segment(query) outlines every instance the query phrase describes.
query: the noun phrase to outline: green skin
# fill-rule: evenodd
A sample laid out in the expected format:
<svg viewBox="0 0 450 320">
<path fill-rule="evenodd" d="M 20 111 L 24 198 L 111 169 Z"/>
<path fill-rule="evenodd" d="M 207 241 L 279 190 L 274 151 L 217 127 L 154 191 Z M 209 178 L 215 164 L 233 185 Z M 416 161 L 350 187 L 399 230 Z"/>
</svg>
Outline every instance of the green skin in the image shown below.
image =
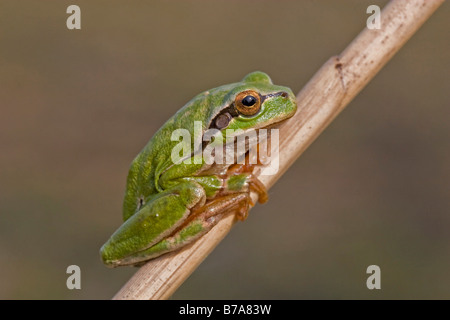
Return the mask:
<svg viewBox="0 0 450 320">
<path fill-rule="evenodd" d="M 197 95 L 164 124 L 132 162 L 127 179 L 127 184 L 123 207 L 123 216 L 124 222 L 103 246 L 100 251 L 103 262 L 110 267 L 126 265 L 139 265 L 146 261 L 189 244 L 211 229 L 221 219 L 221 214 L 234 208 L 243 201 L 248 200 L 250 174 L 239 174 L 226 177 L 210 170 L 204 159 L 198 164 L 173 163 L 171 157 L 172 149 L 181 142 L 171 140 L 172 132 L 176 129 L 183 128 L 188 130 L 193 138 L 190 144 L 193 151 L 195 140 L 203 137 L 194 137 L 194 121 L 202 121 L 202 135 L 209 128 L 215 116 L 232 105 L 237 94 L 246 90 L 253 90 L 267 97 L 262 103 L 259 112 L 253 116 L 238 115 L 233 117 L 226 128 L 221 129 L 222 135 L 226 138 L 226 129 L 258 129 L 267 127 L 291 117 L 297 109 L 294 95 L 288 87 L 273 85 L 268 75 L 261 72 L 252 72 L 240 82 L 218 87 Z M 213 199 L 219 193 L 228 195 L 225 201 L 216 204 L 205 201 Z M 202 213 L 185 223 L 193 209 L 202 208 Z"/>
</svg>

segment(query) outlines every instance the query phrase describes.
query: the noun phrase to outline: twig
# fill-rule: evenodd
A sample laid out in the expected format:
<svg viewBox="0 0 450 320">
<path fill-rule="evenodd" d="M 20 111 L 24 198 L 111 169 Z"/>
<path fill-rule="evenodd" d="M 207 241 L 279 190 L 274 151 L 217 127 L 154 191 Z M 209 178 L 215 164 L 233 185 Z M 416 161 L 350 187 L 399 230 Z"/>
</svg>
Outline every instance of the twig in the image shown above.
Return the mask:
<svg viewBox="0 0 450 320">
<path fill-rule="evenodd" d="M 269 189 L 275 182 L 342 110 L 375 75 L 445 0 L 392 0 L 381 13 L 381 29 L 370 30 L 365 28 L 355 40 L 341 54 L 328 60 L 297 96 L 298 110 L 295 116 L 281 126 L 279 134 L 280 140 L 279 172 L 275 175 L 261 175 L 260 179 Z M 116 295 L 113 299 L 168 299 L 175 291 L 227 234 L 235 221 L 233 214 L 224 218 L 209 232 L 193 244 L 181 251 L 167 254 L 142 266 Z"/>
</svg>

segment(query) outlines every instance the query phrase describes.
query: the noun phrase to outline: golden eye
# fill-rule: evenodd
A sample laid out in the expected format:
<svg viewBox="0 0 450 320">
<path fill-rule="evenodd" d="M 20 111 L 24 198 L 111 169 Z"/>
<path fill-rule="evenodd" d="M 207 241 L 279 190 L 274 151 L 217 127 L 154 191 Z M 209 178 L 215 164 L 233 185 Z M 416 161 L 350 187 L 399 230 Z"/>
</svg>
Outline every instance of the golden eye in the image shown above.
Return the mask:
<svg viewBox="0 0 450 320">
<path fill-rule="evenodd" d="M 237 111 L 241 114 L 246 116 L 250 116 L 254 115 L 259 112 L 261 105 L 261 99 L 259 93 L 255 91 L 251 90 L 248 90 L 241 92 L 236 96 L 235 101 L 235 106 Z"/>
</svg>

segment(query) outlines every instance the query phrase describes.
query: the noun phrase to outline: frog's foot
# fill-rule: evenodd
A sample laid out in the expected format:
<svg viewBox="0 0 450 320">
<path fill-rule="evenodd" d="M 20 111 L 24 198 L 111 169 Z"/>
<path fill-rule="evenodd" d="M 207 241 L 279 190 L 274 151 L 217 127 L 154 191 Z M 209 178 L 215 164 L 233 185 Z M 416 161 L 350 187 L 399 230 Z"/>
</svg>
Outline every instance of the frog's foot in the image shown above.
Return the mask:
<svg viewBox="0 0 450 320">
<path fill-rule="evenodd" d="M 227 180 L 229 181 L 241 179 L 246 182 L 248 186 L 250 191 L 257 193 L 258 197 L 258 202 L 262 204 L 268 201 L 268 195 L 267 190 L 263 183 L 255 176 L 253 172 L 256 166 L 252 164 L 236 164 L 232 166 L 227 170 L 226 176 L 228 176 Z M 249 204 L 253 207 L 255 204 L 251 199 Z"/>
<path fill-rule="evenodd" d="M 268 194 L 265 186 L 257 177 L 250 173 L 240 173 L 229 176 L 226 180 L 226 182 L 222 191 L 223 194 L 226 194 L 234 192 L 245 192 L 248 194 L 251 192 L 255 192 L 258 196 L 258 203 L 264 203 L 268 201 Z M 250 196 L 249 197 L 249 203 L 252 208 L 255 205 Z"/>
<path fill-rule="evenodd" d="M 256 177 L 252 175 L 251 174 L 249 181 L 249 186 L 250 190 L 257 193 L 258 195 L 258 202 L 262 204 L 268 201 L 268 195 L 267 190 L 264 184 Z M 255 206 L 253 202 L 251 202 L 251 206 Z"/>
</svg>

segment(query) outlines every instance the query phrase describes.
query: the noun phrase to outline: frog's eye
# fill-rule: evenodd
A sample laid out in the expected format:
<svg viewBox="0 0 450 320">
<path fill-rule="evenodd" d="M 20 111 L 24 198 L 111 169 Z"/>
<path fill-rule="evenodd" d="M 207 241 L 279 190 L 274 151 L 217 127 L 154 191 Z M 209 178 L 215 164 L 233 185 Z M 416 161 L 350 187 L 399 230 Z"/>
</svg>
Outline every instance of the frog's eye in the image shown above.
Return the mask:
<svg viewBox="0 0 450 320">
<path fill-rule="evenodd" d="M 235 101 L 235 106 L 238 112 L 246 116 L 250 116 L 254 115 L 259 112 L 261 105 L 261 98 L 258 92 L 251 90 L 248 90 L 241 92 L 236 96 Z"/>
</svg>

